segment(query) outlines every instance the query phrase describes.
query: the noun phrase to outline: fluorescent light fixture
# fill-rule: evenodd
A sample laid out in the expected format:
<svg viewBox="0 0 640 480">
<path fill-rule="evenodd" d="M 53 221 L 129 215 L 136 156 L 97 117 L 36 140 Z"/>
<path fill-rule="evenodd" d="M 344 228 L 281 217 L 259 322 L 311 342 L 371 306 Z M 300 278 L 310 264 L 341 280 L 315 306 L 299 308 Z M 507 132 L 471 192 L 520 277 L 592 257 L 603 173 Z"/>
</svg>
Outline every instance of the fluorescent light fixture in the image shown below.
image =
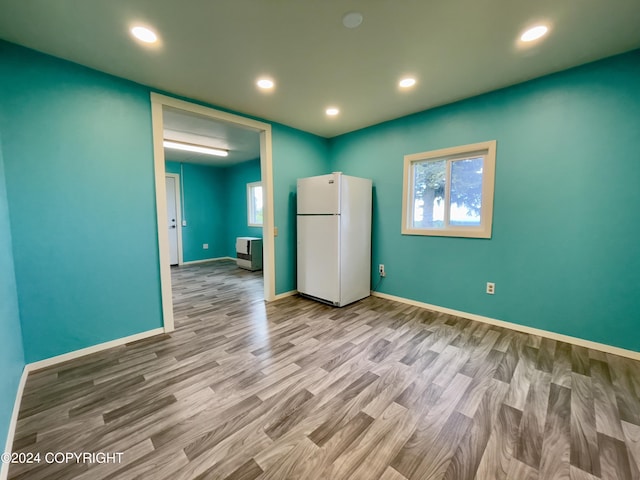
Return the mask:
<svg viewBox="0 0 640 480">
<path fill-rule="evenodd" d="M 185 143 L 178 142 L 165 140 L 163 142 L 164 147 L 167 148 L 186 151 L 205 154 L 224 157 L 228 156 L 228 151 L 222 149 L 207 147 Z"/>
<path fill-rule="evenodd" d="M 401 79 L 398 85 L 402 88 L 409 88 L 415 85 L 417 83 L 416 82 L 415 78 L 410 77 L 406 77 L 402 79 Z"/>
<path fill-rule="evenodd" d="M 259 88 L 264 89 L 272 89 L 274 86 L 274 81 L 268 78 L 260 78 L 256 83 Z"/>
<path fill-rule="evenodd" d="M 330 107 L 326 109 L 325 113 L 329 116 L 335 116 L 339 114 L 339 109 L 335 107 Z"/>
<path fill-rule="evenodd" d="M 521 35 L 520 40 L 524 42 L 530 42 L 538 39 L 546 35 L 548 31 L 548 27 L 544 25 L 538 25 L 527 30 Z"/>
<path fill-rule="evenodd" d="M 149 28 L 141 26 L 136 26 L 131 28 L 131 32 L 134 37 L 141 41 L 145 43 L 155 43 L 158 39 L 157 34 Z"/>
</svg>

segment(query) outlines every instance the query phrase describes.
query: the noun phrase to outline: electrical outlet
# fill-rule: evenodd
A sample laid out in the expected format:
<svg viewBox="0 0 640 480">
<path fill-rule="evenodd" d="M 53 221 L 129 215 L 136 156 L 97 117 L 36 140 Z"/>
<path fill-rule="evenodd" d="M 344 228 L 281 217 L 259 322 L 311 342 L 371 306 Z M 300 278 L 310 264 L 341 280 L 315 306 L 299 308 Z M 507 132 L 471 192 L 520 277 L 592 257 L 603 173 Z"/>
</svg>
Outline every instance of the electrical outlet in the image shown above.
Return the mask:
<svg viewBox="0 0 640 480">
<path fill-rule="evenodd" d="M 205 243 L 204 245 L 203 243 L 203 249 L 205 249 L 205 250 L 209 248 L 209 244 Z"/>
<path fill-rule="evenodd" d="M 386 276 L 384 264 L 379 264 L 379 275 L 380 277 L 384 277 Z"/>
<path fill-rule="evenodd" d="M 486 293 L 491 295 L 495 294 L 495 283 L 489 282 L 487 282 L 486 287 Z"/>
</svg>

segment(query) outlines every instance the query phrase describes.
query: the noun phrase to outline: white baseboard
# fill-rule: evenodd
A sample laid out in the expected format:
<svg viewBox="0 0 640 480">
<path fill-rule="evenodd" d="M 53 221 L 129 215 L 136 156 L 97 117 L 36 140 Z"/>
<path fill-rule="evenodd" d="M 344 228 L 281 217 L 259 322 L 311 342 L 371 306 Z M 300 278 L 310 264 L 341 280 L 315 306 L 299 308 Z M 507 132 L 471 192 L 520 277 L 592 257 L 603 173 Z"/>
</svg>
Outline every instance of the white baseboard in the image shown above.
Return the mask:
<svg viewBox="0 0 640 480">
<path fill-rule="evenodd" d="M 640 361 L 640 352 L 625 349 L 609 345 L 591 341 L 558 333 L 526 326 L 479 315 L 447 308 L 392 295 L 378 292 L 372 292 L 372 295 L 378 297 L 420 307 L 430 310 L 444 313 L 477 321 L 514 330 L 525 333 L 539 336 L 576 345 L 609 353 Z"/>
<path fill-rule="evenodd" d="M 232 257 L 224 256 L 226 257 L 218 257 L 192 261 L 184 262 L 180 265 L 190 265 L 209 262 L 215 261 L 226 260 L 231 260 L 235 261 L 236 259 Z"/>
<path fill-rule="evenodd" d="M 10 420 L 4 452 L 10 453 L 12 448 L 22 398 L 29 371 L 27 365 L 24 366 L 17 390 L 12 415 Z M 0 480 L 7 480 L 10 463 L 0 462 Z"/>
<path fill-rule="evenodd" d="M 165 328 L 159 328 L 147 331 L 95 345 L 39 361 L 27 364 L 25 367 L 29 372 L 36 371 L 47 367 L 78 358 L 94 353 L 111 348 L 153 336 L 161 334 L 165 332 Z"/>
<path fill-rule="evenodd" d="M 273 299 L 273 301 L 278 300 L 299 294 L 297 290 L 292 290 L 290 291 L 275 295 Z"/>
</svg>

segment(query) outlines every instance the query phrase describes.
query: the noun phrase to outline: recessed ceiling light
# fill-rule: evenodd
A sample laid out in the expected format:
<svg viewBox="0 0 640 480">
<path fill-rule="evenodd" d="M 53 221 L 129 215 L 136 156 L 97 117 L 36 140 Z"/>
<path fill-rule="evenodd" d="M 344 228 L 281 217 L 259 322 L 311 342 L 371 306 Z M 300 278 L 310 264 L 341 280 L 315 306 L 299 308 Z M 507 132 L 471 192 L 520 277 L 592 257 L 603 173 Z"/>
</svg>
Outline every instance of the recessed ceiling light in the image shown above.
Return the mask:
<svg viewBox="0 0 640 480">
<path fill-rule="evenodd" d="M 162 145 L 166 148 L 186 151 L 205 154 L 224 157 L 228 156 L 228 151 L 226 150 L 185 143 L 172 141 L 168 140 L 164 140 Z"/>
<path fill-rule="evenodd" d="M 335 116 L 339 114 L 339 109 L 335 107 L 330 107 L 326 109 L 325 113 L 329 116 Z"/>
<path fill-rule="evenodd" d="M 548 27 L 544 25 L 538 25 L 527 30 L 521 35 L 520 40 L 524 42 L 530 42 L 538 39 L 546 35 L 548 31 Z"/>
<path fill-rule="evenodd" d="M 406 77 L 402 79 L 401 79 L 398 85 L 402 88 L 408 88 L 413 86 L 417 83 L 416 82 L 415 78 L 410 77 Z"/>
<path fill-rule="evenodd" d="M 347 28 L 351 29 L 356 28 L 361 25 L 363 19 L 363 15 L 358 12 L 349 12 L 344 15 L 342 19 L 343 25 Z"/>
<path fill-rule="evenodd" d="M 259 88 L 264 89 L 271 89 L 275 86 L 273 80 L 266 78 L 260 78 L 256 83 Z"/>
<path fill-rule="evenodd" d="M 140 26 L 136 26 L 131 28 L 131 32 L 134 37 L 141 41 L 145 43 L 155 43 L 158 38 L 156 33 L 150 29 L 146 27 Z"/>
</svg>

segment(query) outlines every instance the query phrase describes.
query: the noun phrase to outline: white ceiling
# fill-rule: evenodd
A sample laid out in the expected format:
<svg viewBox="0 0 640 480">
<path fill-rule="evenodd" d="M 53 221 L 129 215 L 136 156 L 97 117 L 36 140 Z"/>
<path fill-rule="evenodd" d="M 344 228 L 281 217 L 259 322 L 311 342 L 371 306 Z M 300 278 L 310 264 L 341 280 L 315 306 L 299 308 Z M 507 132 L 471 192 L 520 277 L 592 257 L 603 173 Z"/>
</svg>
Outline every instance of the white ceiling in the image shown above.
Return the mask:
<svg viewBox="0 0 640 480">
<path fill-rule="evenodd" d="M 226 166 L 260 158 L 260 142 L 259 133 L 253 130 L 181 110 L 165 107 L 163 111 L 164 139 L 226 150 L 230 153 L 227 157 L 220 157 L 165 148 L 165 160 L 171 161 L 209 165 Z"/>
<path fill-rule="evenodd" d="M 588 62 L 640 47 L 640 0 L 187 0 L 120 0 L 98 1 L 60 0 L 0 0 L 0 37 L 81 64 L 163 90 L 329 137 Z M 147 48 L 133 41 L 127 29 L 137 21 L 153 26 L 162 38 L 159 47 Z M 545 21 L 552 29 L 545 41 L 525 49 L 518 45 L 517 36 L 528 26 Z M 360 11 L 365 19 L 358 29 L 346 29 L 341 22 L 342 16 L 349 11 Z M 276 89 L 269 95 L 254 88 L 258 76 L 267 74 L 276 80 Z M 403 74 L 415 74 L 419 83 L 409 92 L 400 92 L 395 85 Z M 323 110 L 330 104 L 342 109 L 337 118 L 327 118 Z"/>
</svg>

